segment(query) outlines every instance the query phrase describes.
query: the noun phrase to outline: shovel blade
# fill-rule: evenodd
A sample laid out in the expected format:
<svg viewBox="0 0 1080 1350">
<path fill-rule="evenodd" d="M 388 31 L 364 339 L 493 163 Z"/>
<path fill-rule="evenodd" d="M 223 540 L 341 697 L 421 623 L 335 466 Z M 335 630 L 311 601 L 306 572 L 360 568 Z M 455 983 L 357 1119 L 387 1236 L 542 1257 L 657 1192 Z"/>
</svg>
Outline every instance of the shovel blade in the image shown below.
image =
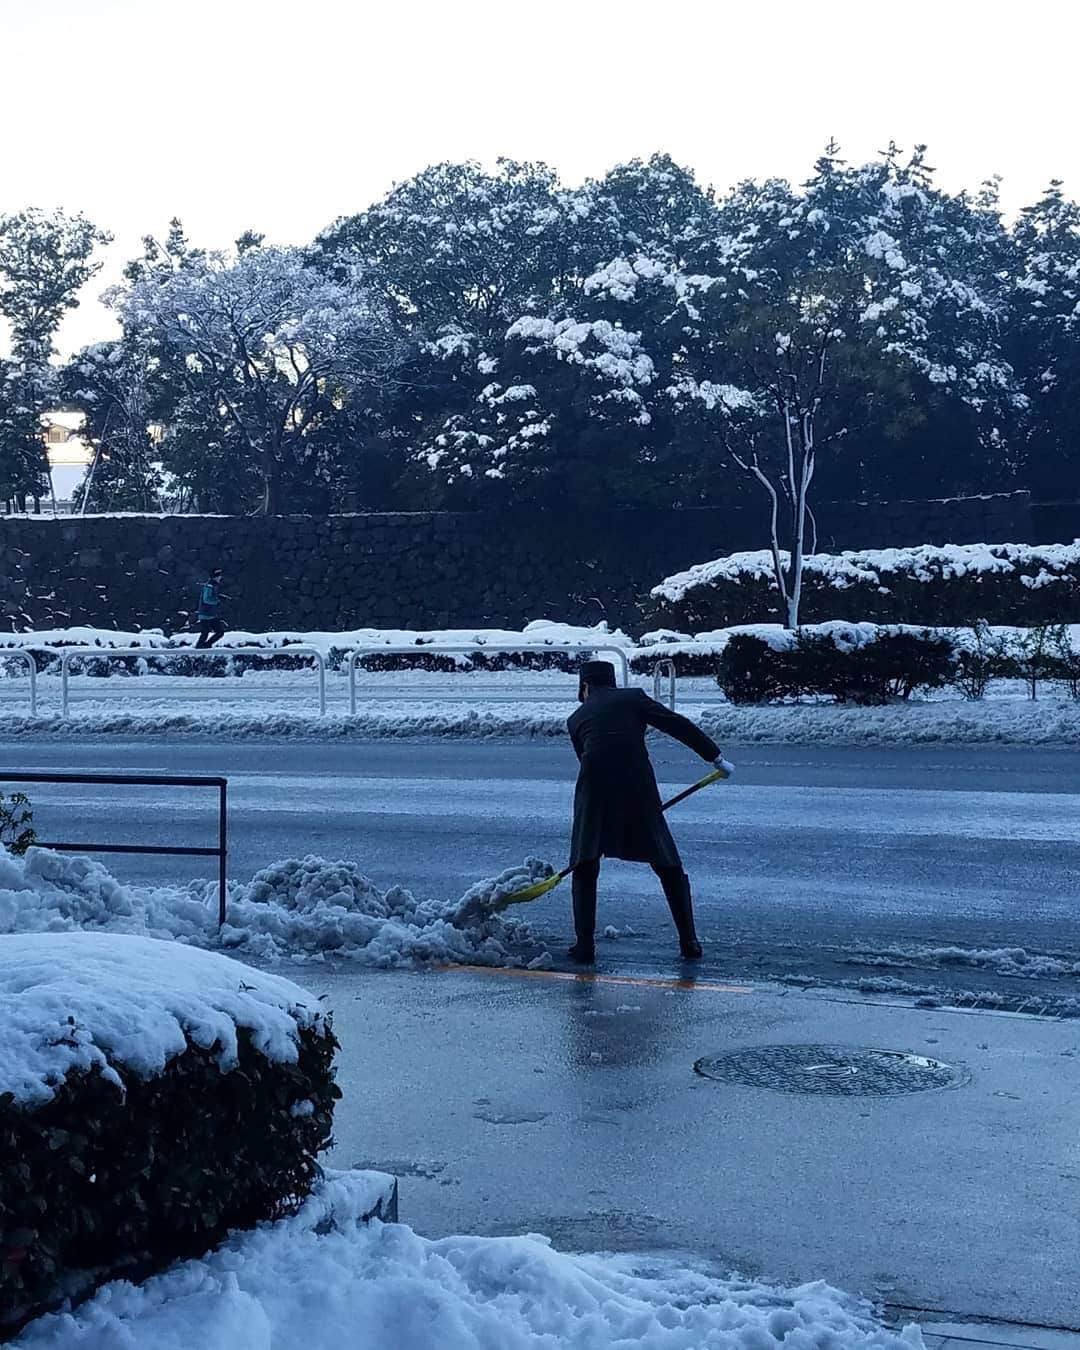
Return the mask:
<svg viewBox="0 0 1080 1350">
<path fill-rule="evenodd" d="M 498 912 L 512 905 L 532 901 L 551 891 L 563 878 L 563 874 L 557 873 L 536 883 L 531 886 L 505 896 L 494 903 L 490 908 L 492 912 Z"/>
</svg>

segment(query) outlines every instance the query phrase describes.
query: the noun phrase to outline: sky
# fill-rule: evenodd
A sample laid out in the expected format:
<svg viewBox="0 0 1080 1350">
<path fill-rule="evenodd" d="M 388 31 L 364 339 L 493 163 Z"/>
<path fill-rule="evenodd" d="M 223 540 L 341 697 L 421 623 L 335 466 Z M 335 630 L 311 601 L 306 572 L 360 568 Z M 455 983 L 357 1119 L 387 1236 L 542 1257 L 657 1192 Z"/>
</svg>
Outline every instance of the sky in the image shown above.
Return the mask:
<svg viewBox="0 0 1080 1350">
<path fill-rule="evenodd" d="M 336 216 L 357 212 L 429 163 L 472 158 L 492 168 L 497 157 L 545 160 L 571 185 L 627 159 L 664 151 L 721 190 L 746 177 L 785 176 L 800 182 L 830 136 L 849 160 L 866 160 L 892 140 L 906 148 L 923 141 L 945 187 L 958 190 L 1000 173 L 1009 214 L 1036 198 L 1051 177 L 1063 178 L 1071 195 L 1080 195 L 1080 144 L 1075 55 L 1080 43 L 1080 5 L 1067 0 L 1025 6 L 994 0 L 908 0 L 902 5 L 859 0 L 680 0 L 532 0 L 172 0 L 0 0 L 0 214 L 31 205 L 83 212 L 115 236 L 102 270 L 60 332 L 63 354 L 113 333 L 112 319 L 95 299 L 149 233 L 161 236 L 176 214 L 197 244 L 225 248 L 248 226 L 277 243 L 304 243 Z"/>
</svg>

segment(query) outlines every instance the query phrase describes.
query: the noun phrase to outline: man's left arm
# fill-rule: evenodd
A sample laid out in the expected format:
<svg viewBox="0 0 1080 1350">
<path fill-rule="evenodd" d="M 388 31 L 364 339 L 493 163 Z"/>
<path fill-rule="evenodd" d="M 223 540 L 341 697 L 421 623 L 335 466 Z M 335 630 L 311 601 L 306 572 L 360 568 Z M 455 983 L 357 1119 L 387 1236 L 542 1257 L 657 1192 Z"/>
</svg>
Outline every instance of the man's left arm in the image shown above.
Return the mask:
<svg viewBox="0 0 1080 1350">
<path fill-rule="evenodd" d="M 669 709 L 651 698 L 642 691 L 643 715 L 648 724 L 679 741 L 708 762 L 715 763 L 722 758 L 721 748 L 690 719 Z"/>
</svg>

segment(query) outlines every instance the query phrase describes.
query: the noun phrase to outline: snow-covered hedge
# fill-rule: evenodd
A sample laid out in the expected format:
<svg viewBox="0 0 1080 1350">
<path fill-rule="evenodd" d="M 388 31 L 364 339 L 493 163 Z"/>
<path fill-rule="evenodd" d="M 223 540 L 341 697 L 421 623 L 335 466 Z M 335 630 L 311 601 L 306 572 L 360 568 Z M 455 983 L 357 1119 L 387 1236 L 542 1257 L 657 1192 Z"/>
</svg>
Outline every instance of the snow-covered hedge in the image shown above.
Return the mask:
<svg viewBox="0 0 1080 1350">
<path fill-rule="evenodd" d="M 320 650 L 331 668 L 341 668 L 348 652 L 359 648 L 402 647 L 417 650 L 400 655 L 376 653 L 359 663 L 362 669 L 383 670 L 414 668 L 441 671 L 463 670 L 544 669 L 575 670 L 581 657 L 549 650 L 556 646 L 576 646 L 586 653 L 595 645 L 632 650 L 633 640 L 619 629 L 612 631 L 606 623 L 585 627 L 542 620 L 529 623 L 520 630 L 485 628 L 429 630 L 368 628 L 341 632 L 297 631 L 252 632 L 231 629 L 215 647 L 213 656 L 190 657 L 196 638 L 188 633 L 169 637 L 160 630 L 118 631 L 79 626 L 18 633 L 0 633 L 0 662 L 6 647 L 32 652 L 39 671 L 59 672 L 58 650 L 74 647 L 95 649 L 96 654 L 78 666 L 89 675 L 161 673 L 206 676 L 240 674 L 249 669 L 285 669 L 309 664 L 310 657 L 289 655 L 288 647 L 302 645 Z M 233 648 L 254 647 L 281 653 L 271 664 L 261 657 L 234 655 Z M 465 649 L 451 656 L 423 652 L 429 647 L 452 647 Z M 138 648 L 138 654 L 118 656 L 117 649 Z M 514 649 L 506 652 L 484 650 L 503 647 Z"/>
<path fill-rule="evenodd" d="M 993 624 L 1033 625 L 1043 622 L 1068 622 L 1080 619 L 1080 543 L 1068 545 L 985 544 L 930 546 L 811 555 L 806 558 L 801 618 L 805 622 L 838 619 L 933 625 L 971 624 L 982 618 Z M 667 578 L 651 591 L 649 613 L 658 625 L 690 632 L 764 621 L 780 613 L 773 578 L 771 555 L 765 550 L 735 554 L 698 565 Z"/>
<path fill-rule="evenodd" d="M 939 689 L 953 682 L 957 668 L 957 646 L 948 636 L 928 631 L 903 631 L 880 628 L 867 635 L 860 626 L 845 633 L 841 624 L 830 630 L 801 630 L 782 643 L 771 643 L 763 637 L 743 633 L 732 638 L 719 659 L 718 682 L 732 704 L 757 703 L 809 696 L 825 696 L 839 703 L 883 704 L 897 698 L 906 699 L 917 690 Z"/>
<path fill-rule="evenodd" d="M 63 1293 L 70 1294 L 110 1273 L 140 1274 L 173 1260 L 205 1252 L 230 1229 L 283 1215 L 303 1199 L 319 1175 L 318 1153 L 327 1146 L 336 1097 L 332 1061 L 336 1044 L 328 1019 L 315 1000 L 296 985 L 215 954 L 141 937 L 56 932 L 6 936 L 0 946 L 0 1271 L 0 1335 Z M 14 865 L 0 852 L 0 871 Z"/>
</svg>

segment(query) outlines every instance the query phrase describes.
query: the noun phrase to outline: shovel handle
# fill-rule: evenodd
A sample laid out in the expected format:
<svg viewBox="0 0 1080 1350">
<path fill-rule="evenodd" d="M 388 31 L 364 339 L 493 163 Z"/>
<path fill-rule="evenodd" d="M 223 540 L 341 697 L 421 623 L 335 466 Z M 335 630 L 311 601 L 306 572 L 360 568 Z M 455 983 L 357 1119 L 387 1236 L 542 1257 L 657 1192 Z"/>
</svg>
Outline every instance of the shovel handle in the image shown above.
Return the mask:
<svg viewBox="0 0 1080 1350">
<path fill-rule="evenodd" d="M 666 811 L 671 807 L 679 803 L 703 788 L 715 782 L 723 779 L 727 775 L 718 770 L 715 770 L 699 781 L 662 804 L 662 810 Z"/>
</svg>

